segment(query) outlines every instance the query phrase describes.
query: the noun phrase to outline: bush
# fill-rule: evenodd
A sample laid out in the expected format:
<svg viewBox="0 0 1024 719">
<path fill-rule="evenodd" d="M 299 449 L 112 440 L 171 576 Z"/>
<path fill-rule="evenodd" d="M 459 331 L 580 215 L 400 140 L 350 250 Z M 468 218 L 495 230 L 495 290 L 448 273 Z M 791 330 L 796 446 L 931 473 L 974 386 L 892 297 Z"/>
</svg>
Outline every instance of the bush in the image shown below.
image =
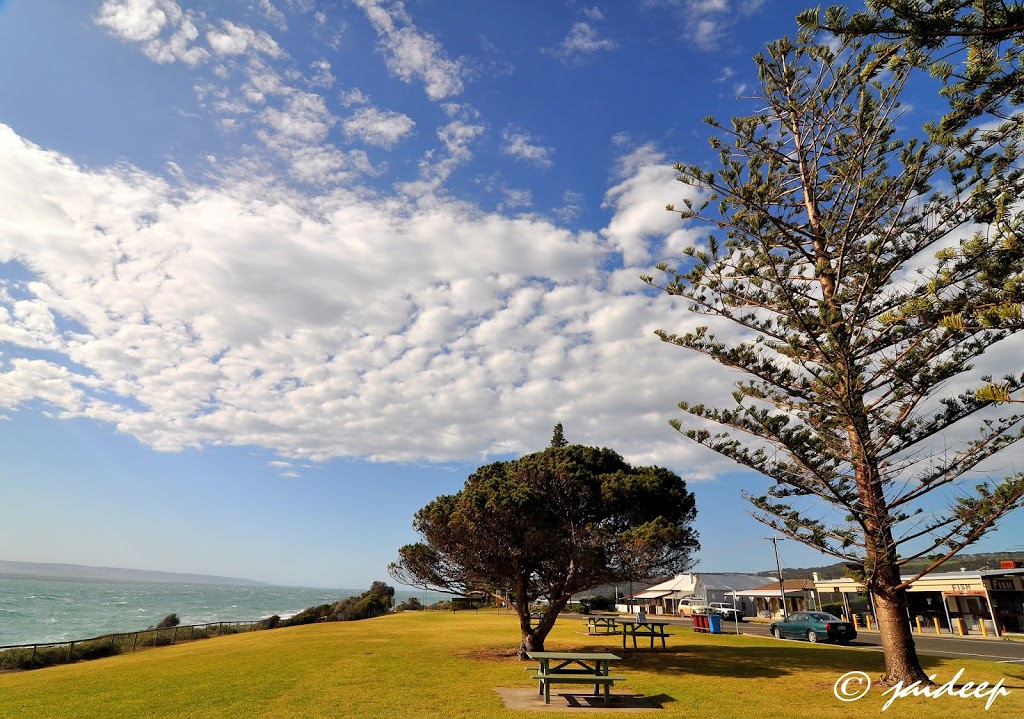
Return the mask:
<svg viewBox="0 0 1024 719">
<path fill-rule="evenodd" d="M 179 618 L 176 613 L 171 613 L 163 618 L 156 626 L 156 629 L 163 629 L 176 627 L 181 623 Z"/>
<path fill-rule="evenodd" d="M 120 654 L 121 646 L 108 637 L 87 642 L 75 643 L 69 658 L 68 645 L 48 647 L 40 647 L 33 653 L 32 649 L 14 649 L 0 652 L 0 670 L 25 670 L 41 668 L 69 662 L 94 659 Z"/>
<path fill-rule="evenodd" d="M 328 618 L 331 615 L 332 605 L 327 604 L 317 606 L 308 608 L 302 611 L 290 618 L 282 622 L 282 626 L 295 626 L 308 624 Z"/>
<path fill-rule="evenodd" d="M 845 609 L 843 604 L 837 603 L 827 603 L 821 605 L 821 611 L 832 614 L 838 617 L 843 617 Z"/>
<path fill-rule="evenodd" d="M 279 626 L 281 622 L 281 617 L 276 614 L 269 617 L 264 620 L 265 628 L 268 629 L 273 629 Z"/>
<path fill-rule="evenodd" d="M 333 618 L 342 621 L 360 620 L 374 617 L 387 613 L 392 603 L 395 589 L 382 582 L 375 581 L 368 591 L 357 597 L 351 597 L 336 603 L 332 609 Z"/>
<path fill-rule="evenodd" d="M 336 618 L 342 621 L 362 620 L 386 614 L 391 604 L 387 598 L 378 594 L 365 594 L 360 597 L 344 601 L 336 605 Z"/>
<path fill-rule="evenodd" d="M 88 660 L 112 656 L 116 655 L 120 653 L 120 647 L 115 640 L 113 643 L 110 639 L 101 639 L 91 642 L 86 642 L 76 646 L 71 660 Z"/>
<path fill-rule="evenodd" d="M 614 610 L 615 606 L 615 601 L 614 597 L 608 596 L 594 596 L 596 597 L 591 597 L 586 600 L 592 610 L 607 611 Z"/>
<path fill-rule="evenodd" d="M 396 610 L 401 611 L 422 611 L 424 608 L 420 601 L 415 597 L 411 597 L 404 602 L 396 607 Z"/>
</svg>

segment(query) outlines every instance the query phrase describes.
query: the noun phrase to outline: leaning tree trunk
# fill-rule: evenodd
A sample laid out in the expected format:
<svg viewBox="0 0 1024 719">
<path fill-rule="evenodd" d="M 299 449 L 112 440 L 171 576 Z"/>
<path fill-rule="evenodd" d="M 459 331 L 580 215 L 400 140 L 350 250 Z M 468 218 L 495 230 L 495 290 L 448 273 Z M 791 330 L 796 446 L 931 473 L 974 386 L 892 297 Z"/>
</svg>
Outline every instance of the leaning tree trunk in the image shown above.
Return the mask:
<svg viewBox="0 0 1024 719">
<path fill-rule="evenodd" d="M 544 651 L 544 643 L 547 636 L 553 627 L 559 613 L 566 604 L 566 600 L 550 603 L 544 613 L 540 618 L 536 626 L 533 626 L 528 604 L 517 608 L 519 619 L 522 639 L 517 651 L 520 659 L 527 659 L 527 652 L 535 652 Z"/>
<path fill-rule="evenodd" d="M 541 636 L 532 625 L 529 606 L 517 607 L 522 639 L 517 651 L 519 659 L 527 659 L 527 652 L 533 652 L 544 651 L 544 641 L 546 637 L 546 632 Z"/>
</svg>

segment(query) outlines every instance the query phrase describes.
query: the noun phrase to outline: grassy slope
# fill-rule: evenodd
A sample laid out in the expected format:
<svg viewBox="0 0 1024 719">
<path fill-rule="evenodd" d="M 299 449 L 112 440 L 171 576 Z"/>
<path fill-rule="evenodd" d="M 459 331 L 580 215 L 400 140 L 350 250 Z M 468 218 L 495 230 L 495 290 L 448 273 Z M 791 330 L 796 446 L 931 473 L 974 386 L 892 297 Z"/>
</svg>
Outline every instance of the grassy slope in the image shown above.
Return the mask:
<svg viewBox="0 0 1024 719">
<path fill-rule="evenodd" d="M 405 613 L 362 622 L 321 624 L 231 636 L 32 672 L 0 674 L 0 717 L 18 719 L 145 717 L 267 719 L 451 717 L 488 718 L 535 715 L 505 711 L 494 688 L 500 686 L 531 686 L 525 666 L 508 655 L 517 642 L 517 625 L 510 615 L 462 612 L 455 616 L 449 613 Z M 843 704 L 833 697 L 833 684 L 842 673 L 859 669 L 876 678 L 883 668 L 879 653 L 746 637 L 698 635 L 678 627 L 667 651 L 626 652 L 614 672 L 629 679 L 618 691 L 661 697 L 664 710 L 655 714 L 617 714 L 624 717 L 709 717 L 763 719 L 878 717 L 885 698 L 875 689 L 862 701 Z M 965 680 L 993 682 L 1004 676 L 1012 694 L 997 700 L 986 717 L 1019 716 L 1024 712 L 1024 666 L 971 661 L 926 659 L 927 669 L 944 682 L 963 666 Z M 984 702 L 945 697 L 898 700 L 883 716 L 906 718 L 984 714 Z M 580 620 L 562 619 L 556 627 L 546 647 L 552 650 L 615 650 L 619 637 L 588 637 Z"/>
</svg>

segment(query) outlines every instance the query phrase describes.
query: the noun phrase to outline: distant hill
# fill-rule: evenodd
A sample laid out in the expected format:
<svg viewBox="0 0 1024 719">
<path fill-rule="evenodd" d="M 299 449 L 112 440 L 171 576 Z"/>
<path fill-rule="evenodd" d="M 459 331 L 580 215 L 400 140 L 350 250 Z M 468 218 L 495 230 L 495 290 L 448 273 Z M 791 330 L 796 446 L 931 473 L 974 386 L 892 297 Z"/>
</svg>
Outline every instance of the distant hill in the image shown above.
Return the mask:
<svg viewBox="0 0 1024 719">
<path fill-rule="evenodd" d="M 69 564 L 24 562 L 0 560 L 0 575 L 110 581 L 228 585 L 239 586 L 269 586 L 264 583 L 247 579 L 204 575 L 104 567 L 94 567 Z"/>
<path fill-rule="evenodd" d="M 1024 561 L 1024 551 L 996 552 L 957 555 L 934 571 L 958 571 L 962 568 L 971 571 L 995 570 L 999 568 L 999 561 L 1012 560 Z M 783 568 L 784 579 L 810 578 L 816 571 L 821 579 L 835 579 L 847 576 L 844 567 L 844 562 L 829 565 L 805 568 Z M 922 559 L 907 563 L 901 570 L 903 575 L 911 574 L 928 566 L 934 560 Z M 777 577 L 776 570 L 765 570 L 757 574 L 768 577 Z"/>
</svg>

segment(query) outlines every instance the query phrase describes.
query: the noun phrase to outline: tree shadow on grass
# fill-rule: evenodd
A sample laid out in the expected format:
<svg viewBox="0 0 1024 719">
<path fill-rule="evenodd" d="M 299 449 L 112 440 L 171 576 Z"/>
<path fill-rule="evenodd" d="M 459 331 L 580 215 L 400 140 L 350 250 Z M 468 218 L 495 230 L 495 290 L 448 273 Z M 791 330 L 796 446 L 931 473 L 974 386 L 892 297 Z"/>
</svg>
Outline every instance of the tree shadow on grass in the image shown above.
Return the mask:
<svg viewBox="0 0 1024 719">
<path fill-rule="evenodd" d="M 801 646 L 798 642 L 786 642 L 776 646 L 760 646 L 748 644 L 692 644 L 655 650 L 597 646 L 578 647 L 572 650 L 584 652 L 613 652 L 624 659 L 620 666 L 656 673 L 685 676 L 711 676 L 735 678 L 778 678 L 809 670 L 824 670 L 842 673 L 858 670 L 873 674 L 884 673 L 884 658 L 880 652 L 865 652 L 810 645 Z M 933 666 L 943 660 L 937 658 L 921 657 L 923 667 Z"/>
<path fill-rule="evenodd" d="M 692 644 L 653 650 L 598 646 L 583 647 L 576 651 L 611 651 L 623 658 L 622 668 L 636 669 L 657 674 L 738 678 L 778 678 L 809 671 L 835 672 L 837 676 L 853 671 L 861 671 L 873 676 L 879 676 L 885 672 L 884 655 L 879 651 L 855 651 L 843 648 L 790 642 L 781 642 L 768 646 L 746 644 Z M 919 660 L 924 671 L 930 674 L 949 663 L 949 658 L 920 655 Z"/>
</svg>

